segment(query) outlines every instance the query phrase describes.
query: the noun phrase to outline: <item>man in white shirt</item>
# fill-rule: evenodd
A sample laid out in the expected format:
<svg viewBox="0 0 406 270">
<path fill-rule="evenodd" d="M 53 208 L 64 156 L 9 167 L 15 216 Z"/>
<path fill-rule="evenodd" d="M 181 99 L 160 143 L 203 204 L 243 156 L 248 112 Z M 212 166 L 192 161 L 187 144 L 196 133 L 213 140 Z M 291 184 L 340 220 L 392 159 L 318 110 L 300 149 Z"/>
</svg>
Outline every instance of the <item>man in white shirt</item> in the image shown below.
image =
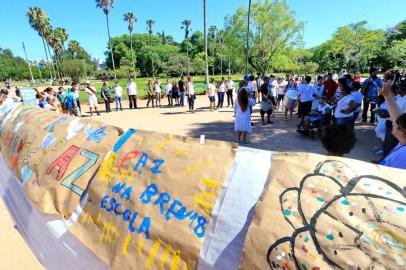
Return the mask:
<svg viewBox="0 0 406 270">
<path fill-rule="evenodd" d="M 307 116 L 308 116 L 311 111 L 314 91 L 314 87 L 311 83 L 311 77 L 306 75 L 305 79 L 305 83 L 299 85 L 298 97 L 300 101 L 300 106 L 299 115 L 302 119 L 302 123 L 303 123 L 303 119 Z"/>
<path fill-rule="evenodd" d="M 98 116 L 99 115 L 101 114 L 98 111 L 98 102 L 96 94 L 96 90 L 92 85 L 91 87 L 91 82 L 87 81 L 85 84 L 85 90 L 88 95 L 88 103 L 90 111 L 91 117 L 94 109 Z"/>
<path fill-rule="evenodd" d="M 122 87 L 118 84 L 118 81 L 116 81 L 115 84 L 114 91 L 116 106 L 116 111 L 118 111 L 118 106 L 120 106 L 120 111 L 122 111 L 122 97 L 123 91 Z"/>
<path fill-rule="evenodd" d="M 228 80 L 226 81 L 226 85 L 227 103 L 227 107 L 229 107 L 231 102 L 231 106 L 233 107 L 234 106 L 233 93 L 235 88 L 235 84 L 231 77 L 232 76 L 228 76 Z"/>
<path fill-rule="evenodd" d="M 165 87 L 166 93 L 168 100 L 168 106 L 173 106 L 172 91 L 172 85 L 169 81 L 168 79 Z"/>
<path fill-rule="evenodd" d="M 129 78 L 127 86 L 127 91 L 129 99 L 129 103 L 130 109 L 137 109 L 137 87 L 136 83 L 131 79 L 133 78 Z"/>
</svg>

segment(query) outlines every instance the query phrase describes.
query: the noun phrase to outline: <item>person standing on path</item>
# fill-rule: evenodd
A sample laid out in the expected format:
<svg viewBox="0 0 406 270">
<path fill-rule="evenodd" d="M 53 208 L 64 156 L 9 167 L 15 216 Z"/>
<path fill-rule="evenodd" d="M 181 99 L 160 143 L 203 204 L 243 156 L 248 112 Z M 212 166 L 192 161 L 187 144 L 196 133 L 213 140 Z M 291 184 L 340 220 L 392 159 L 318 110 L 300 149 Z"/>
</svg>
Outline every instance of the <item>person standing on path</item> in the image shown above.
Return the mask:
<svg viewBox="0 0 406 270">
<path fill-rule="evenodd" d="M 178 83 L 179 92 L 180 102 L 180 106 L 183 107 L 184 107 L 185 89 L 186 91 L 185 86 L 184 77 L 182 76 Z"/>
<path fill-rule="evenodd" d="M 148 96 L 147 109 L 149 106 L 150 102 L 152 102 L 152 108 L 154 108 L 155 107 L 154 100 L 155 99 L 154 86 L 152 82 L 152 80 L 148 80 L 146 87 L 147 92 Z"/>
<path fill-rule="evenodd" d="M 293 78 L 292 76 L 290 79 L 289 77 L 288 83 L 286 86 L 286 92 L 284 100 L 285 116 L 285 121 L 288 121 L 288 111 L 290 115 L 290 120 L 294 119 L 293 118 L 293 112 L 296 107 L 298 92 L 298 90 Z"/>
<path fill-rule="evenodd" d="M 382 79 L 377 76 L 377 74 L 378 74 L 376 69 L 371 69 L 370 76 L 370 78 L 366 79 L 362 85 L 362 89 L 361 92 L 364 96 L 363 103 L 364 104 L 362 116 L 362 122 L 365 124 L 367 121 L 368 111 L 370 108 L 371 114 L 370 123 L 373 124 L 375 123 L 375 114 L 374 110 L 376 109 L 378 92 L 379 90 L 382 86 Z"/>
<path fill-rule="evenodd" d="M 224 99 L 226 88 L 225 82 L 223 77 L 218 86 L 218 103 L 217 108 L 223 108 L 224 103 Z"/>
<path fill-rule="evenodd" d="M 108 84 L 105 80 L 105 82 L 103 82 L 103 87 L 101 89 L 101 96 L 103 99 L 105 103 L 106 113 L 110 113 L 111 111 L 110 105 L 111 91 L 108 86 Z"/>
<path fill-rule="evenodd" d="M 186 86 L 186 92 L 188 99 L 189 111 L 193 113 L 194 113 L 194 105 L 196 97 L 195 94 L 195 87 L 191 76 L 189 76 L 188 79 Z"/>
<path fill-rule="evenodd" d="M 252 132 L 250 107 L 255 105 L 256 100 L 250 98 L 246 87 L 242 87 L 244 88 L 239 89 L 236 102 L 234 107 L 235 117 L 235 130 L 237 137 L 238 143 L 248 144 L 247 138 L 247 134 Z"/>
<path fill-rule="evenodd" d="M 214 111 L 216 109 L 215 102 L 215 95 L 216 89 L 215 84 L 215 80 L 212 78 L 209 83 L 208 88 L 207 90 L 210 104 L 210 111 Z"/>
<path fill-rule="evenodd" d="M 165 88 L 168 101 L 168 106 L 173 106 L 172 87 L 173 88 L 172 84 L 171 84 L 168 79 L 165 87 Z"/>
<path fill-rule="evenodd" d="M 156 80 L 154 84 L 154 88 L 156 103 L 156 107 L 158 107 L 158 103 L 160 108 L 161 106 L 161 92 L 162 90 L 160 84 L 158 80 Z"/>
<path fill-rule="evenodd" d="M 127 86 L 127 92 L 129 99 L 129 103 L 130 109 L 137 109 L 137 86 L 135 82 L 130 78 L 129 78 Z"/>
<path fill-rule="evenodd" d="M 101 115 L 100 114 L 98 110 L 98 102 L 96 94 L 96 90 L 92 85 L 91 87 L 91 82 L 87 81 L 85 84 L 85 90 L 88 96 L 88 103 L 90 111 L 90 115 L 92 116 L 93 114 L 93 110 L 95 111 L 97 115 Z"/>
<path fill-rule="evenodd" d="M 314 91 L 314 86 L 310 84 L 311 82 L 311 77 L 306 75 L 305 79 L 305 83 L 299 85 L 298 98 L 300 101 L 301 113 L 300 111 L 301 123 L 302 124 L 305 117 L 308 116 L 311 111 Z"/>
<path fill-rule="evenodd" d="M 116 81 L 115 84 L 114 91 L 116 107 L 116 111 L 118 111 L 118 106 L 120 106 L 120 111 L 123 111 L 122 106 L 122 97 L 123 91 L 122 87 L 118 84 L 118 81 Z"/>
<path fill-rule="evenodd" d="M 173 80 L 172 83 L 172 97 L 175 101 L 175 106 L 179 106 L 179 91 L 178 86 L 175 80 Z"/>
<path fill-rule="evenodd" d="M 68 93 L 74 93 L 76 105 L 78 112 L 79 117 L 81 114 L 81 107 L 80 98 L 79 89 L 76 82 L 72 82 L 71 86 L 72 87 L 68 89 Z"/>
<path fill-rule="evenodd" d="M 235 84 L 231 77 L 232 76 L 228 76 L 228 80 L 226 81 L 226 85 L 227 93 L 226 91 L 227 97 L 227 107 L 231 106 L 230 105 L 230 103 L 232 107 L 234 106 L 233 91 L 234 93 Z"/>
</svg>

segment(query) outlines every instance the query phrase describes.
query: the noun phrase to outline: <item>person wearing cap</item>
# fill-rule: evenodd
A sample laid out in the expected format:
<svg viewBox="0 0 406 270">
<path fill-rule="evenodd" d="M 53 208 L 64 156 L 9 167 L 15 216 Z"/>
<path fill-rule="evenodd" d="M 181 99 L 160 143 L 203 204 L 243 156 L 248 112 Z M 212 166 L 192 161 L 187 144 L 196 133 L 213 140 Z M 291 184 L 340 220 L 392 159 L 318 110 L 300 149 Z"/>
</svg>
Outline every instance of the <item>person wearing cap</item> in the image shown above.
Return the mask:
<svg viewBox="0 0 406 270">
<path fill-rule="evenodd" d="M 90 111 L 91 117 L 93 114 L 93 110 L 98 114 L 96 115 L 100 115 L 100 113 L 98 111 L 98 102 L 96 94 L 96 90 L 92 85 L 91 87 L 91 82 L 87 81 L 85 83 L 85 90 L 88 95 L 88 103 Z"/>
</svg>

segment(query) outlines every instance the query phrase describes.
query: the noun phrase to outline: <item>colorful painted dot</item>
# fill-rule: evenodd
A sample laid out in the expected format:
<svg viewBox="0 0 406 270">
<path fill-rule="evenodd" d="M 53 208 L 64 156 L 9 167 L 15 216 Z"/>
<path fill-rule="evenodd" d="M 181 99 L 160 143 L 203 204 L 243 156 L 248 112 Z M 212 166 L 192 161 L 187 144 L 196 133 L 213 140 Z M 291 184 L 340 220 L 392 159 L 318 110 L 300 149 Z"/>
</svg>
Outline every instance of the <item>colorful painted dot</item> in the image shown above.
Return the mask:
<svg viewBox="0 0 406 270">
<path fill-rule="evenodd" d="M 364 183 L 364 186 L 369 187 L 372 185 L 368 183 Z"/>
<path fill-rule="evenodd" d="M 308 242 L 310 239 L 307 235 L 304 239 L 304 242 Z"/>
<path fill-rule="evenodd" d="M 317 199 L 319 202 L 324 202 L 325 201 L 322 197 L 318 196 Z"/>
<path fill-rule="evenodd" d="M 385 193 L 387 196 L 391 196 L 392 194 L 392 192 L 388 191 Z"/>
<path fill-rule="evenodd" d="M 328 234 L 326 237 L 328 240 L 333 241 L 334 240 L 334 236 L 332 234 Z"/>
<path fill-rule="evenodd" d="M 396 209 L 400 212 L 404 212 L 405 211 L 404 207 L 397 207 Z"/>
<path fill-rule="evenodd" d="M 343 205 L 348 206 L 349 204 L 350 203 L 346 200 L 342 200 L 341 203 Z"/>
<path fill-rule="evenodd" d="M 283 212 L 285 216 L 290 216 L 291 215 L 291 211 L 287 209 L 285 210 L 283 211 L 285 212 Z"/>
</svg>

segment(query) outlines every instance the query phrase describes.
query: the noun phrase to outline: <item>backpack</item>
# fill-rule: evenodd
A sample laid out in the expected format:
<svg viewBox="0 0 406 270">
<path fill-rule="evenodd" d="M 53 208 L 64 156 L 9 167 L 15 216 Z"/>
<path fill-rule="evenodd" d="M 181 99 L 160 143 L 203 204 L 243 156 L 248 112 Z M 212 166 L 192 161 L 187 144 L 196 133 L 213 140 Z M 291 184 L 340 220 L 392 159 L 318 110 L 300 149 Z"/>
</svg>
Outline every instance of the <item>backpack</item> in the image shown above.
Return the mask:
<svg viewBox="0 0 406 270">
<path fill-rule="evenodd" d="M 373 80 L 369 78 L 367 79 L 368 81 L 363 83 L 361 87 L 361 94 L 364 96 L 366 96 L 368 92 L 368 90 L 372 85 L 373 84 Z"/>
</svg>

